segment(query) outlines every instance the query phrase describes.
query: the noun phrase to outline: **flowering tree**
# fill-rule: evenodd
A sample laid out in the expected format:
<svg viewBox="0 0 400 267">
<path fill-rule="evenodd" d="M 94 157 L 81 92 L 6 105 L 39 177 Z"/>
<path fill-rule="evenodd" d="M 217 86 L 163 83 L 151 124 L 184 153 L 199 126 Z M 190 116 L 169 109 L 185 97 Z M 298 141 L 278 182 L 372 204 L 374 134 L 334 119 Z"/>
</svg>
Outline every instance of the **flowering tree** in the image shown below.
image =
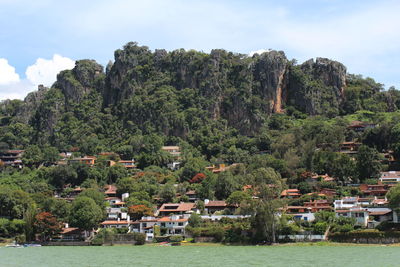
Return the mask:
<svg viewBox="0 0 400 267">
<path fill-rule="evenodd" d="M 143 217 L 144 216 L 152 216 L 153 214 L 153 210 L 145 205 L 134 205 L 129 207 L 128 212 L 132 219 L 137 220 Z"/>
<path fill-rule="evenodd" d="M 198 173 L 188 182 L 193 183 L 201 183 L 206 177 L 207 176 L 203 173 Z"/>
<path fill-rule="evenodd" d="M 62 227 L 61 228 L 61 223 L 58 221 L 56 217 L 49 212 L 40 212 L 42 213 L 38 213 L 35 217 L 35 221 L 34 226 L 37 233 L 40 233 L 41 239 L 41 241 L 48 241 L 50 237 L 60 232 Z"/>
</svg>

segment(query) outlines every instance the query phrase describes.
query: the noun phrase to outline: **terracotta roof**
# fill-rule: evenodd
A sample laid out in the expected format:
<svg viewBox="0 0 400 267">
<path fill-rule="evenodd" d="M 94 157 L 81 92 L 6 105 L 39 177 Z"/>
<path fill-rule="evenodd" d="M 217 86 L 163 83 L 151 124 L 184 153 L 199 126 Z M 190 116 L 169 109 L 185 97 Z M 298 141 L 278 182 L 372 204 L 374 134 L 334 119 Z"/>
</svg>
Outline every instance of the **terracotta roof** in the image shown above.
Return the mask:
<svg viewBox="0 0 400 267">
<path fill-rule="evenodd" d="M 196 193 L 196 191 L 194 190 L 188 190 L 190 191 L 186 192 L 186 195 L 195 195 Z"/>
<path fill-rule="evenodd" d="M 169 212 L 167 211 L 174 212 L 184 212 L 192 210 L 195 206 L 195 203 L 166 203 L 162 205 L 159 210 L 161 212 Z"/>
<path fill-rule="evenodd" d="M 72 234 L 76 232 L 81 233 L 82 231 L 78 228 L 71 227 L 69 228 L 63 228 L 60 234 Z"/>
<path fill-rule="evenodd" d="M 224 207 L 228 206 L 226 202 L 224 201 L 209 201 L 206 205 L 205 203 L 205 207 Z"/>
<path fill-rule="evenodd" d="M 116 194 L 117 188 L 115 185 L 106 185 L 105 189 L 106 188 L 105 194 Z"/>
<path fill-rule="evenodd" d="M 188 221 L 188 218 L 181 218 L 174 220 L 170 217 L 163 217 L 159 219 L 158 222 L 184 222 Z"/>
</svg>

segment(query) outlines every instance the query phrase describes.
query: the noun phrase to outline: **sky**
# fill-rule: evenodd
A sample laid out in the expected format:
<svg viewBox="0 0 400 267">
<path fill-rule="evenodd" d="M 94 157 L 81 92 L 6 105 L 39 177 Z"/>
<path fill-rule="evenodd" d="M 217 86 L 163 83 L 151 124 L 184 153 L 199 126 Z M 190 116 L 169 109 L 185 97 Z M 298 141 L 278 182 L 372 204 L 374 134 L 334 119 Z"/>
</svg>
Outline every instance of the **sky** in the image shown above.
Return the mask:
<svg viewBox="0 0 400 267">
<path fill-rule="evenodd" d="M 27 93 L 36 89 L 40 83 L 50 87 L 59 71 L 73 68 L 76 59 L 94 59 L 102 65 L 113 59 L 114 51 L 130 41 L 135 41 L 153 50 L 161 48 L 172 50 L 181 48 L 199 50 L 207 52 L 215 48 L 222 48 L 231 51 L 245 54 L 270 49 L 283 50 L 289 59 L 297 59 L 299 63 L 315 57 L 324 57 L 339 61 L 346 65 L 349 73 L 359 74 L 373 78 L 387 87 L 391 86 L 400 87 L 400 0 L 384 0 L 246 0 L 148 0 L 144 1 L 128 0 L 80 0 L 59 1 L 51 0 L 0 0 L 0 100 L 11 98 L 23 99 Z"/>
</svg>

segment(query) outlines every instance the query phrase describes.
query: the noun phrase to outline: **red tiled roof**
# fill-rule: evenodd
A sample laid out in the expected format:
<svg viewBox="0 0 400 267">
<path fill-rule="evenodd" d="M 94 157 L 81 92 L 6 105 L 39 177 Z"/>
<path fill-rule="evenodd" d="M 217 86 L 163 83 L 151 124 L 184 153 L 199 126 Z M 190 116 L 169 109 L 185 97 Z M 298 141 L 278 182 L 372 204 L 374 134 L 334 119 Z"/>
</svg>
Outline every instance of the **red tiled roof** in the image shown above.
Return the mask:
<svg viewBox="0 0 400 267">
<path fill-rule="evenodd" d="M 71 227 L 69 228 L 63 228 L 60 234 L 72 234 L 76 232 L 81 233 L 82 231 L 78 228 Z"/>
<path fill-rule="evenodd" d="M 158 218 L 158 222 L 184 222 L 188 221 L 188 218 L 181 218 L 174 220 L 169 217 L 163 217 L 159 219 Z"/>
<path fill-rule="evenodd" d="M 115 185 L 106 185 L 106 189 L 105 194 L 116 194 L 117 188 Z"/>
<path fill-rule="evenodd" d="M 126 225 L 131 223 L 127 221 L 121 221 L 111 220 L 113 221 L 109 220 L 111 221 L 105 221 L 100 224 L 103 225 Z"/>
</svg>

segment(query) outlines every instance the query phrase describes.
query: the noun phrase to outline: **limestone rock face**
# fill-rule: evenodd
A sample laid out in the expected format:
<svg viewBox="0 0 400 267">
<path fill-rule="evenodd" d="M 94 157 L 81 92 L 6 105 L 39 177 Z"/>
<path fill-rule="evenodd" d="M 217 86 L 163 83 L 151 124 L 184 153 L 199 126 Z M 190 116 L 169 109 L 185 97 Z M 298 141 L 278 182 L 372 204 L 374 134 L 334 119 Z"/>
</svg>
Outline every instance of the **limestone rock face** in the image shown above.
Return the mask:
<svg viewBox="0 0 400 267">
<path fill-rule="evenodd" d="M 341 63 L 325 58 L 317 58 L 315 62 L 311 59 L 303 63 L 301 67 L 305 72 L 310 74 L 315 78 L 313 79 L 318 79 L 322 81 L 326 86 L 332 87 L 335 91 L 336 95 L 342 97 L 346 86 L 346 67 Z"/>
<path fill-rule="evenodd" d="M 292 105 L 298 109 L 308 114 L 315 115 L 322 114 L 333 115 L 331 116 L 337 115 L 338 109 L 344 98 L 344 94 L 346 85 L 346 67 L 341 63 L 324 58 L 317 58 L 316 61 L 311 59 L 298 66 L 291 66 L 289 75 L 288 94 L 288 104 Z"/>
<path fill-rule="evenodd" d="M 42 86 L 44 85 L 38 85 L 38 90 L 30 93 L 25 97 L 24 102 L 21 106 L 17 113 L 17 120 L 24 123 L 28 123 L 32 115 L 37 109 L 44 98 L 49 88 Z"/>
<path fill-rule="evenodd" d="M 255 87 L 256 92 L 261 95 L 263 99 L 269 103 L 269 113 L 279 113 L 283 111 L 283 106 L 285 99 L 287 89 L 288 65 L 288 61 L 283 51 L 270 51 L 262 54 L 254 63 L 253 72 Z"/>
<path fill-rule="evenodd" d="M 181 91 L 188 90 L 199 103 L 179 103 L 175 106 L 181 109 L 191 105 L 201 109 L 207 117 L 216 120 L 222 119 L 227 125 L 235 128 L 242 134 L 251 135 L 259 130 L 268 115 L 275 113 L 283 113 L 289 105 L 305 113 L 313 115 L 323 114 L 331 116 L 336 116 L 343 101 L 346 85 L 346 67 L 341 63 L 324 58 L 311 59 L 299 65 L 287 59 L 284 52 L 273 50 L 252 56 L 230 52 L 222 49 L 214 49 L 209 53 L 180 49 L 171 52 L 161 49 L 153 51 L 132 41 L 114 53 L 114 62 L 109 63 L 105 74 L 102 66 L 92 60 L 78 60 L 74 69 L 60 72 L 51 92 L 39 91 L 28 96 L 20 113 L 25 122 L 29 121 L 29 114 L 33 114 L 47 93 L 50 97 L 53 108 L 59 114 L 71 111 L 85 99 L 90 98 L 98 99 L 98 110 L 108 108 L 123 120 L 128 120 L 139 127 L 147 120 L 154 120 L 158 117 L 150 111 L 140 117 L 141 110 L 135 109 L 130 106 L 131 101 L 144 101 L 154 96 L 158 89 L 165 87 L 161 92 L 169 92 L 178 98 L 178 102 L 184 98 Z M 165 135 L 174 132 L 184 135 L 188 131 L 180 120 L 165 121 Z M 36 118 L 37 125 L 43 125 L 47 119 Z M 60 116 L 50 119 L 54 125 Z M 118 114 L 120 110 L 125 110 L 127 114 Z M 39 114 L 46 114 L 45 109 Z"/>
<path fill-rule="evenodd" d="M 79 103 L 84 96 L 91 92 L 95 88 L 100 91 L 103 89 L 102 81 L 98 79 L 104 76 L 103 67 L 94 60 L 80 60 L 76 62 L 75 67 L 71 70 L 67 70 L 60 72 L 57 76 L 57 81 L 54 86 L 62 91 L 65 97 L 65 100 L 67 107 L 73 103 Z"/>
</svg>

